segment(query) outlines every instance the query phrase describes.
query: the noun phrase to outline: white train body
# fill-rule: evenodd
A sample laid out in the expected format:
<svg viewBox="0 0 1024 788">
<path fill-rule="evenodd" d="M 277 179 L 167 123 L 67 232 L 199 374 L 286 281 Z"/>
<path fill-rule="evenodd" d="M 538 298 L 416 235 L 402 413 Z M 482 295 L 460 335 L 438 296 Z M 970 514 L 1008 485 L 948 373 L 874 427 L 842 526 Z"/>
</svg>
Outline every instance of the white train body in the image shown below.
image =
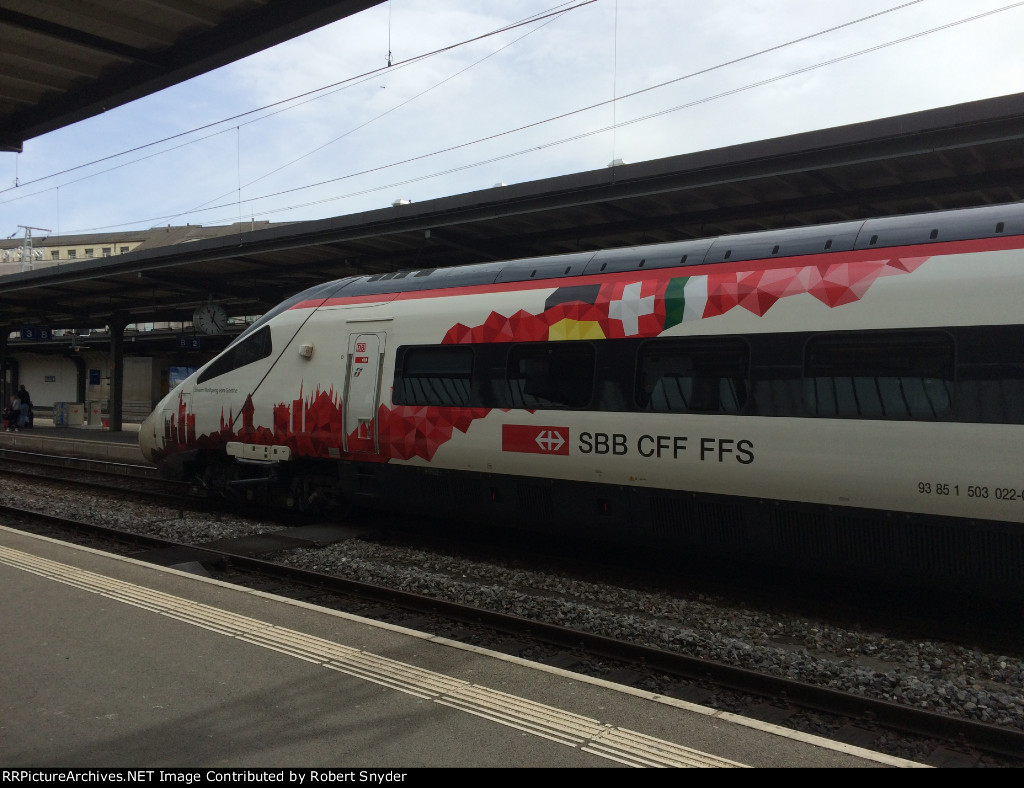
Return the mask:
<svg viewBox="0 0 1024 788">
<path fill-rule="evenodd" d="M 215 468 L 229 484 L 251 491 L 267 478 L 281 481 L 302 504 L 319 495 L 354 498 L 382 507 L 467 515 L 536 527 L 564 523 L 569 531 L 636 542 L 671 543 L 798 564 L 803 560 L 960 581 L 1024 587 L 1024 258 L 1024 205 L 1011 205 L 466 267 L 341 280 L 301 295 L 270 313 L 162 401 L 139 433 L 146 455 L 192 474 Z M 931 566 L 932 535 L 946 547 Z"/>
</svg>

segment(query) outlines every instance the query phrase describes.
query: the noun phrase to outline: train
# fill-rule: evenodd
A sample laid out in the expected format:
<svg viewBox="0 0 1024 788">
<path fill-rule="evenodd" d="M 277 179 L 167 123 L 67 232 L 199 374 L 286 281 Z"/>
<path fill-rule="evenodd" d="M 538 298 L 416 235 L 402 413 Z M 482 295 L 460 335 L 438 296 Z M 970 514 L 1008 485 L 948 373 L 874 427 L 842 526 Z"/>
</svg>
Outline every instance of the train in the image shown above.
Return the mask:
<svg viewBox="0 0 1024 788">
<path fill-rule="evenodd" d="M 343 517 L 348 508 L 443 518 L 483 531 L 508 528 L 570 543 L 623 545 L 656 555 L 816 572 L 825 575 L 1020 594 L 1024 582 L 1024 203 L 1009 203 L 724 235 L 637 246 L 341 278 L 299 292 L 262 316 L 223 351 L 166 395 L 140 427 L 140 449 L 170 478 L 188 479 L 227 497 Z"/>
</svg>

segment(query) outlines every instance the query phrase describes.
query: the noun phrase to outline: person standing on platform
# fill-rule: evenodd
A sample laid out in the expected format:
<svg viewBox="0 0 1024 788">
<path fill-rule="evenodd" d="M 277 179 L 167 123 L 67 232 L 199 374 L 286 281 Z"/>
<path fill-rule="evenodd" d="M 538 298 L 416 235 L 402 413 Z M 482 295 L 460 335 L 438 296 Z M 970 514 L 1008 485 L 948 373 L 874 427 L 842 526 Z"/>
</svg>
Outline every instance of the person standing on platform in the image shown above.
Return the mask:
<svg viewBox="0 0 1024 788">
<path fill-rule="evenodd" d="M 3 411 L 3 425 L 5 430 L 9 432 L 15 429 L 20 418 L 20 401 L 15 394 L 10 400 L 5 407 Z"/>
<path fill-rule="evenodd" d="M 16 393 L 11 399 L 9 405 L 5 410 L 5 427 L 8 432 L 12 431 L 18 431 L 18 425 L 20 421 L 20 409 L 21 401 Z"/>
<path fill-rule="evenodd" d="M 23 384 L 18 388 L 17 396 L 20 400 L 20 417 L 18 423 L 19 429 L 27 428 L 30 423 L 30 413 L 32 405 L 30 395 Z"/>
</svg>

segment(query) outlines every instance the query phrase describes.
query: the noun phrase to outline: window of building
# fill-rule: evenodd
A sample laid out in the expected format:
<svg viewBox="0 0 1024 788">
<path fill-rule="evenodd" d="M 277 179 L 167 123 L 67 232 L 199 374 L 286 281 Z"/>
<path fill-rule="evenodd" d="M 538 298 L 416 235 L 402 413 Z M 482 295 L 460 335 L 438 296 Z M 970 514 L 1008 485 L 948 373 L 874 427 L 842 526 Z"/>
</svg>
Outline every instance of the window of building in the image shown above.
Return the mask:
<svg viewBox="0 0 1024 788">
<path fill-rule="evenodd" d="M 69 249 L 68 252 L 68 259 L 76 259 L 77 255 L 77 250 L 73 249 Z"/>
<path fill-rule="evenodd" d="M 102 256 L 105 257 L 110 257 L 112 251 L 110 247 L 104 247 L 102 250 Z"/>
<path fill-rule="evenodd" d="M 87 258 L 93 258 L 94 256 L 94 249 L 90 248 L 86 248 L 84 251 L 86 259 Z"/>
<path fill-rule="evenodd" d="M 52 260 L 59 260 L 60 258 L 60 254 L 59 250 L 51 250 L 50 252 L 50 256 Z"/>
<path fill-rule="evenodd" d="M 123 246 L 119 248 L 119 253 L 121 254 L 125 254 L 129 252 L 129 247 L 125 246 Z"/>
</svg>

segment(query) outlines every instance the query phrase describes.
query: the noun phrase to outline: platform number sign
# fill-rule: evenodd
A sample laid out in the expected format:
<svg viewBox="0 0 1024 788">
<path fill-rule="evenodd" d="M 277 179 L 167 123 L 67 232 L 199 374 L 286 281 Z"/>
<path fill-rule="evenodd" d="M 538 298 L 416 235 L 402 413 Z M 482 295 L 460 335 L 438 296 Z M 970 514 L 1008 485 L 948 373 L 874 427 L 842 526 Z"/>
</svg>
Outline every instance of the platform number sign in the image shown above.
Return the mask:
<svg viewBox="0 0 1024 788">
<path fill-rule="evenodd" d="M 51 331 L 48 327 L 34 326 L 23 326 L 20 330 L 20 338 L 23 340 L 50 340 L 52 336 Z"/>
<path fill-rule="evenodd" d="M 200 336 L 190 335 L 183 335 L 178 337 L 178 345 L 179 349 L 190 350 L 202 350 L 202 339 Z"/>
</svg>

